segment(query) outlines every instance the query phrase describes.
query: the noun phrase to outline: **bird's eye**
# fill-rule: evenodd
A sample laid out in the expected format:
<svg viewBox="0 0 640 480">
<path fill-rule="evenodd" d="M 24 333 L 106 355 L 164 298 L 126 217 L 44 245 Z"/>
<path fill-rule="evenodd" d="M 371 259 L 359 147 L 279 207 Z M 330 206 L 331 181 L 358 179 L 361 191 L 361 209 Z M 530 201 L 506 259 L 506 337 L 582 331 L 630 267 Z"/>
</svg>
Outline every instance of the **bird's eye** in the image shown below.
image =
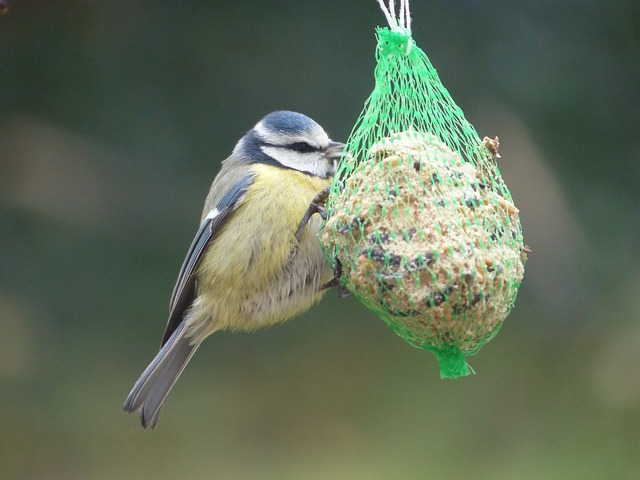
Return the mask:
<svg viewBox="0 0 640 480">
<path fill-rule="evenodd" d="M 306 142 L 298 142 L 291 144 L 290 148 L 295 151 L 301 153 L 306 153 L 311 152 L 317 150 L 317 148 L 313 147 L 313 146 Z"/>
</svg>

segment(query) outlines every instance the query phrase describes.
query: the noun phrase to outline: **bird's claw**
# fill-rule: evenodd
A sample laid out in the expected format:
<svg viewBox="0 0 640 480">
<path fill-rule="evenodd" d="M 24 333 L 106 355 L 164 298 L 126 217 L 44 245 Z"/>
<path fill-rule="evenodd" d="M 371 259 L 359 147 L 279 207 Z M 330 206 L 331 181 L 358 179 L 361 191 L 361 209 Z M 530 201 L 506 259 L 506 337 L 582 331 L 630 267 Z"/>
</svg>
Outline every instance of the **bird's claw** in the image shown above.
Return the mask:
<svg viewBox="0 0 640 480">
<path fill-rule="evenodd" d="M 327 220 L 327 212 L 325 208 L 325 205 L 329 195 L 330 187 L 327 187 L 321 191 L 314 197 L 300 223 L 295 235 L 296 239 L 299 240 L 304 229 L 312 216 L 317 212 L 323 220 Z"/>
</svg>

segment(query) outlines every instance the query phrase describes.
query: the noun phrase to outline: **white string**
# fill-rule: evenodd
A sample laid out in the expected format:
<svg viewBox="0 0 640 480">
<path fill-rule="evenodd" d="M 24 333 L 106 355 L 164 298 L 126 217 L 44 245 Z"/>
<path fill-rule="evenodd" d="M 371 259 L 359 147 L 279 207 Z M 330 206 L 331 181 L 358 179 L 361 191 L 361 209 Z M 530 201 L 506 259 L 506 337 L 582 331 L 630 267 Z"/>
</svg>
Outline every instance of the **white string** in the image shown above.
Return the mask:
<svg viewBox="0 0 640 480">
<path fill-rule="evenodd" d="M 411 18 L 410 13 L 409 0 L 400 0 L 399 19 L 396 15 L 395 0 L 388 0 L 388 7 L 384 2 L 384 0 L 378 0 L 379 5 L 392 31 L 404 31 L 410 34 L 411 32 Z"/>
<path fill-rule="evenodd" d="M 405 6 L 404 10 L 405 16 L 405 27 L 406 29 L 410 34 L 411 30 L 411 18 L 409 4 L 409 0 L 403 0 L 403 5 Z"/>
<path fill-rule="evenodd" d="M 398 24 L 397 18 L 396 17 L 394 0 L 389 0 L 389 9 L 388 9 L 391 15 L 392 21 L 393 19 L 393 24 L 396 25 Z"/>
<path fill-rule="evenodd" d="M 383 0 L 378 0 L 379 5 L 385 16 L 390 27 L 393 29 L 394 25 L 391 15 L 385 4 Z"/>
</svg>

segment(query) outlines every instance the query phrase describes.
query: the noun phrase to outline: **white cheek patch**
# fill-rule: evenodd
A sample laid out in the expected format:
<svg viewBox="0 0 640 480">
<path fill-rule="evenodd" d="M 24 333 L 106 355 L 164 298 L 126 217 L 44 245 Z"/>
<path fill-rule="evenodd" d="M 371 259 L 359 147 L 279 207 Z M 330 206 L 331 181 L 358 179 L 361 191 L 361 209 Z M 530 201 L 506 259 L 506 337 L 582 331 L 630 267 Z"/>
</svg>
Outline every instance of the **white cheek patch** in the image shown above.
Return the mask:
<svg viewBox="0 0 640 480">
<path fill-rule="evenodd" d="M 320 152 L 314 152 L 305 154 L 297 152 L 284 148 L 269 146 L 261 146 L 263 152 L 275 160 L 283 166 L 320 177 L 325 178 L 333 173 L 329 171 L 329 166 L 324 157 Z"/>
<path fill-rule="evenodd" d="M 338 160 L 336 159 L 335 158 L 332 162 L 332 168 L 330 172 L 329 171 L 330 175 L 334 175 L 336 173 L 338 166 Z"/>
</svg>

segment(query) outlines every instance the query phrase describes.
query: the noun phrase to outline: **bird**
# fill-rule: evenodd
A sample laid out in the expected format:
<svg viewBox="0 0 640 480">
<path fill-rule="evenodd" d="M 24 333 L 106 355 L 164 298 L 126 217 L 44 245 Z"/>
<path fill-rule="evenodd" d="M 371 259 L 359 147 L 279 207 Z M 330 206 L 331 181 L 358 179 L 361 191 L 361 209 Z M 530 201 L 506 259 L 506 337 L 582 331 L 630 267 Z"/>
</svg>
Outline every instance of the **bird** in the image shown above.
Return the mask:
<svg viewBox="0 0 640 480">
<path fill-rule="evenodd" d="M 170 311 L 160 350 L 134 385 L 123 406 L 126 412 L 138 412 L 143 428 L 154 428 L 165 399 L 188 363 L 205 338 L 219 330 L 243 331 L 249 332 L 284 321 L 307 310 L 323 296 L 329 286 L 335 285 L 334 273 L 325 259 L 317 236 L 323 220 L 316 213 L 323 213 L 321 202 L 326 196 L 346 144 L 332 140 L 320 125 L 304 114 L 282 110 L 267 114 L 237 142 L 230 156 L 223 162 L 206 198 L 199 228 L 185 257 L 170 299 Z"/>
</svg>

